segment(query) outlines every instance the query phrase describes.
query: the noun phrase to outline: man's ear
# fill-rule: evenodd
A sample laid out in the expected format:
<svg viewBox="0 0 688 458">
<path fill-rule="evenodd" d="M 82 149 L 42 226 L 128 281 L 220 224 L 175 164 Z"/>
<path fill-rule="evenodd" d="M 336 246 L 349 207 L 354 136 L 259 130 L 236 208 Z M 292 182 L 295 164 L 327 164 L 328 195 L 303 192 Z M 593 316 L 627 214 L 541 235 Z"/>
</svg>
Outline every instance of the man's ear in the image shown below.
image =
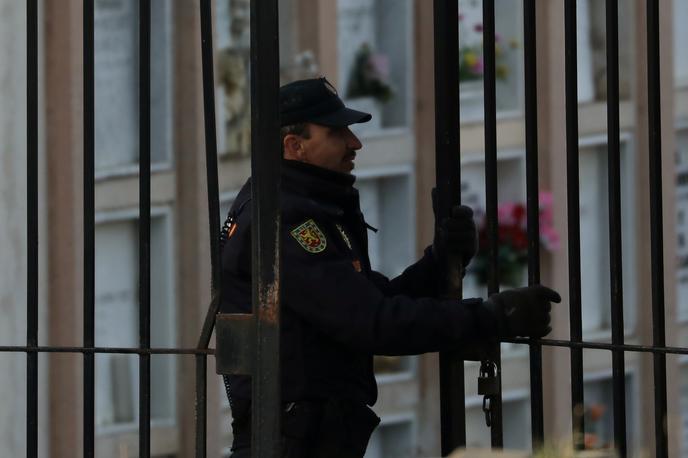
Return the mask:
<svg viewBox="0 0 688 458">
<path fill-rule="evenodd" d="M 290 160 L 303 160 L 304 154 L 304 150 L 302 146 L 300 137 L 293 134 L 289 134 L 284 137 L 283 141 L 284 153 L 284 158 Z"/>
</svg>

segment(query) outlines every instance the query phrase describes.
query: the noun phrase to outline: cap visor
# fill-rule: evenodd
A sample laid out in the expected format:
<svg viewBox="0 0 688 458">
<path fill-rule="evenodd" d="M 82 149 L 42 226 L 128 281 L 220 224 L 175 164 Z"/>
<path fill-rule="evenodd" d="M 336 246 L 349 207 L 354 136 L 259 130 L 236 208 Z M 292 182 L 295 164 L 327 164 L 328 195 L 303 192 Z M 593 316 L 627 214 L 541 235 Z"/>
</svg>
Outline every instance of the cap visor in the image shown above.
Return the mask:
<svg viewBox="0 0 688 458">
<path fill-rule="evenodd" d="M 331 127 L 340 127 L 358 123 L 364 123 L 369 121 L 373 118 L 371 114 L 344 107 L 334 112 L 309 119 L 309 121 L 318 124 Z"/>
</svg>

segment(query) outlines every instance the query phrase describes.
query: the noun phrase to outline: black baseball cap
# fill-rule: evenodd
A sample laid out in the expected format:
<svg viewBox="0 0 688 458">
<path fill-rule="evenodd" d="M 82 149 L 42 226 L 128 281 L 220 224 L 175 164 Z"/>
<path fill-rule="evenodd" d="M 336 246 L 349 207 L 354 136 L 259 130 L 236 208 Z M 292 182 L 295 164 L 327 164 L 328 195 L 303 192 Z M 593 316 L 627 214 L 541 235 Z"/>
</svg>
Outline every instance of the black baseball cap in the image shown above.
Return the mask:
<svg viewBox="0 0 688 458">
<path fill-rule="evenodd" d="M 325 77 L 301 80 L 289 83 L 280 87 L 279 91 L 280 113 L 281 127 L 305 122 L 309 122 L 331 127 L 342 127 L 357 123 L 363 123 L 371 120 L 371 114 L 347 108 L 338 95 L 336 90 Z"/>
</svg>

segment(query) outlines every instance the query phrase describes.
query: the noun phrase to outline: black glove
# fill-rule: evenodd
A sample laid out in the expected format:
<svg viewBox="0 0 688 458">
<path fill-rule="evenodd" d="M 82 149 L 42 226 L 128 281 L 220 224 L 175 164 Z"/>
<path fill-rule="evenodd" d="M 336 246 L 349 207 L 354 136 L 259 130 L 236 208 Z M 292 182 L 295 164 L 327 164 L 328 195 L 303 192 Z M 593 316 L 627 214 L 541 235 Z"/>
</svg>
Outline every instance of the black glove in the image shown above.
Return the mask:
<svg viewBox="0 0 688 458">
<path fill-rule="evenodd" d="M 527 287 L 512 289 L 493 294 L 484 304 L 487 309 L 491 311 L 497 321 L 498 337 L 514 337 L 518 336 L 540 338 L 551 332 L 550 321 L 551 302 L 559 303 L 562 299 L 556 291 L 541 285 L 536 285 Z"/>
<path fill-rule="evenodd" d="M 451 216 L 442 220 L 437 229 L 433 243 L 432 250 L 434 256 L 437 261 L 443 261 L 450 257 L 460 256 L 462 261 L 463 267 L 467 266 L 472 258 L 477 253 L 478 244 L 476 227 L 473 217 L 473 212 L 470 207 L 460 205 L 452 207 Z"/>
</svg>

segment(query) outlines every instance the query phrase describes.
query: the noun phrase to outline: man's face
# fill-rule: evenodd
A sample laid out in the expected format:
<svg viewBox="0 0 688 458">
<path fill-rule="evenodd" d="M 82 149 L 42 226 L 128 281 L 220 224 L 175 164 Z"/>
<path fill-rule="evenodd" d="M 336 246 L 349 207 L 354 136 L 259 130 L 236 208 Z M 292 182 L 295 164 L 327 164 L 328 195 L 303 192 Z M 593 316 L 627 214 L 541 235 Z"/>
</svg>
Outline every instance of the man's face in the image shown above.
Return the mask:
<svg viewBox="0 0 688 458">
<path fill-rule="evenodd" d="M 354 160 L 356 156 L 356 151 L 363 147 L 361 142 L 351 130 L 347 127 L 329 127 L 310 123 L 309 128 L 310 138 L 301 138 L 302 146 L 304 150 L 303 161 L 323 168 L 343 173 L 350 173 L 354 168 Z"/>
</svg>

